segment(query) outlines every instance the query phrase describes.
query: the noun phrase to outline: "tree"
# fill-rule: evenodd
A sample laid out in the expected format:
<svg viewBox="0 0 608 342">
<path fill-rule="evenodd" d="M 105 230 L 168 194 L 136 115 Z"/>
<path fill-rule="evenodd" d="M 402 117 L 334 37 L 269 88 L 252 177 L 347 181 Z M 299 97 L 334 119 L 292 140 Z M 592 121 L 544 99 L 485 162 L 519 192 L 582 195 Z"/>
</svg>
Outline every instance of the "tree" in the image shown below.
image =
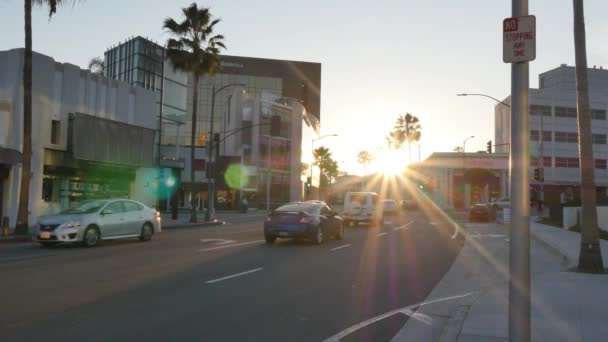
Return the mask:
<svg viewBox="0 0 608 342">
<path fill-rule="evenodd" d="M 587 68 L 586 44 L 583 0 L 573 0 L 574 33 L 576 71 L 577 105 L 577 118 L 579 142 L 579 151 L 581 182 L 581 242 L 578 265 L 579 270 L 591 273 L 600 273 L 604 271 L 599 238 L 596 207 L 596 189 L 594 177 L 594 171 L 595 167 L 593 158 L 591 125 Z"/>
<path fill-rule="evenodd" d="M 33 57 L 32 46 L 32 4 L 44 6 L 48 6 L 49 10 L 49 18 L 56 13 L 57 6 L 67 1 L 57 0 L 24 0 L 24 20 L 25 42 L 23 70 L 23 131 L 22 162 L 18 208 L 16 229 L 20 233 L 26 233 L 29 226 L 29 196 L 32 150 L 32 61 Z"/>
<path fill-rule="evenodd" d="M 406 115 L 400 115 L 397 119 L 396 123 L 393 130 L 391 134 L 395 145 L 399 148 L 405 143 L 407 143 L 408 149 L 408 161 L 411 162 L 411 143 L 420 141 L 421 135 L 421 129 L 420 120 L 415 116 L 409 113 L 404 114 Z"/>
<path fill-rule="evenodd" d="M 166 57 L 172 64 L 174 68 L 193 73 L 193 102 L 191 141 L 191 161 L 195 160 L 195 151 L 198 99 L 199 79 L 206 74 L 214 75 L 221 66 L 220 57 L 220 48 L 226 48 L 223 42 L 224 38 L 222 35 L 213 35 L 214 27 L 221 19 L 212 20 L 212 16 L 208 8 L 199 8 L 195 2 L 190 5 L 182 9 L 184 20 L 178 23 L 173 18 L 166 18 L 163 26 L 173 38 L 168 39 L 166 45 Z M 196 222 L 195 196 L 191 197 L 191 213 L 190 222 Z M 191 164 L 190 177 L 193 186 L 195 182 L 195 169 L 193 161 Z M 192 191 L 194 195 L 194 186 Z"/>
<path fill-rule="evenodd" d="M 363 189 L 365 189 L 366 185 L 365 186 L 366 171 L 367 165 L 373 160 L 373 156 L 372 155 L 369 151 L 363 150 L 357 154 L 357 161 L 358 163 L 363 165 L 364 171 L 363 179 L 364 179 L 363 185 Z M 387 138 L 387 143 L 388 141 L 388 136 Z"/>
<path fill-rule="evenodd" d="M 455 148 L 454 146 L 453 152 L 457 152 L 460 153 L 464 152 L 464 150 L 462 146 L 456 146 Z"/>
<path fill-rule="evenodd" d="M 308 163 L 302 162 L 301 161 L 300 168 L 300 172 L 302 176 L 305 176 L 309 174 L 310 169 L 310 165 Z"/>
<path fill-rule="evenodd" d="M 324 169 L 328 167 L 330 162 L 332 159 L 332 155 L 329 149 L 323 146 L 321 146 L 313 151 L 314 162 L 313 165 L 319 167 L 319 177 L 320 175 L 319 184 L 319 191 L 321 194 L 325 187 L 325 173 Z"/>
<path fill-rule="evenodd" d="M 95 57 L 90 60 L 88 64 L 88 68 L 92 73 L 100 75 L 104 75 L 105 67 L 104 60 L 100 57 Z"/>
</svg>

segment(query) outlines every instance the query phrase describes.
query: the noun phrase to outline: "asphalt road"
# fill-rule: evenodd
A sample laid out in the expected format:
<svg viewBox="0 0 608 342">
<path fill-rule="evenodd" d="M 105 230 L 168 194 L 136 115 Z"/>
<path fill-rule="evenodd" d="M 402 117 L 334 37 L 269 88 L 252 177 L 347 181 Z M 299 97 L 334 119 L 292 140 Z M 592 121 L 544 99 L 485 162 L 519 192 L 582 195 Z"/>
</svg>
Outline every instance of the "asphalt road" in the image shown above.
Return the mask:
<svg viewBox="0 0 608 342">
<path fill-rule="evenodd" d="M 113 241 L 94 248 L 64 247 L 45 249 L 33 244 L 0 244 L 0 331 L 2 341 L 323 341 L 358 324 L 390 311 L 422 302 L 448 269 L 461 247 L 460 238 L 453 239 L 454 224 L 442 217 L 413 212 L 391 218 L 380 229 L 363 226 L 347 228 L 345 239 L 341 241 L 331 240 L 320 246 L 304 241 L 280 240 L 272 245 L 265 245 L 261 228 L 263 217 L 237 218 L 221 227 L 167 231 L 155 236 L 151 242 Z M 397 314 L 341 336 L 340 341 L 389 341 L 405 322 L 408 316 Z"/>
</svg>

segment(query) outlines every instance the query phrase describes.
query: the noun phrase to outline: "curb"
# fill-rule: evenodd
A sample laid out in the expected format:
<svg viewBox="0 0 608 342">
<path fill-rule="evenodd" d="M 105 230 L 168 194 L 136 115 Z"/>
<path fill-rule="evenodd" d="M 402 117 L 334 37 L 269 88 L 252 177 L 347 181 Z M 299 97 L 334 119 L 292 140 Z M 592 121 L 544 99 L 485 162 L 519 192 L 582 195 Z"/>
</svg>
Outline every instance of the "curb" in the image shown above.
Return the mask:
<svg viewBox="0 0 608 342">
<path fill-rule="evenodd" d="M 211 222 L 191 223 L 187 223 L 174 225 L 166 226 L 162 226 L 162 231 L 169 230 L 176 230 L 188 228 L 203 228 L 223 225 L 227 222 L 223 221 L 218 221 L 216 222 Z"/>
<path fill-rule="evenodd" d="M 9 243 L 18 243 L 29 242 L 33 239 L 31 235 L 24 235 L 22 236 L 0 236 L 0 244 Z"/>
<path fill-rule="evenodd" d="M 541 237 L 535 233 L 530 228 L 530 237 L 536 242 L 552 254 L 556 256 L 561 259 L 562 265 L 569 267 L 575 264 L 575 261 L 563 252 L 562 253 L 561 249 L 546 241 Z"/>
</svg>

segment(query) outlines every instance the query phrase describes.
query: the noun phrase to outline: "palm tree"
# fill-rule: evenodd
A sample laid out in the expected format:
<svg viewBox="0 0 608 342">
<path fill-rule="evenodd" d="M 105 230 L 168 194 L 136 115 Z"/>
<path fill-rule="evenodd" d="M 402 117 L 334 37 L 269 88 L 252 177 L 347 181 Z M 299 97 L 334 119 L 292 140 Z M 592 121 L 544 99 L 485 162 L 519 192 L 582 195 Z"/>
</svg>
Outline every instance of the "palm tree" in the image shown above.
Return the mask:
<svg viewBox="0 0 608 342">
<path fill-rule="evenodd" d="M 165 19 L 163 27 L 174 37 L 167 40 L 166 57 L 173 63 L 174 68 L 193 73 L 193 103 L 191 145 L 191 161 L 195 160 L 195 144 L 197 116 L 199 82 L 201 77 L 206 74 L 214 75 L 221 65 L 220 60 L 220 48 L 226 48 L 223 42 L 224 37 L 220 35 L 213 35 L 213 28 L 221 19 L 212 20 L 212 16 L 208 8 L 199 8 L 195 2 L 190 5 L 182 9 L 184 19 L 179 23 L 171 18 Z M 195 203 L 195 196 L 191 198 L 191 213 L 190 222 L 197 222 Z M 191 163 L 190 178 L 193 185 L 195 181 L 195 170 L 194 163 Z"/>
<path fill-rule="evenodd" d="M 591 127 L 587 68 L 586 44 L 583 0 L 573 0 L 574 30 L 577 98 L 577 116 L 579 143 L 579 151 L 581 182 L 581 242 L 578 265 L 579 270 L 591 273 L 600 273 L 604 271 L 599 238 L 596 207 L 596 190 L 594 176 L 594 162 L 592 146 Z"/>
<path fill-rule="evenodd" d="M 95 57 L 90 60 L 88 64 L 88 68 L 92 73 L 100 75 L 104 75 L 105 67 L 104 60 L 100 57 Z"/>
<path fill-rule="evenodd" d="M 324 174 L 325 176 L 324 170 L 332 159 L 332 155 L 329 149 L 323 146 L 319 147 L 320 148 L 315 149 L 313 153 L 314 161 L 313 165 L 319 166 L 319 177 L 320 175 L 319 184 L 319 193 L 322 193 L 325 187 Z"/>
<path fill-rule="evenodd" d="M 464 152 L 463 147 L 461 146 L 457 146 L 453 148 L 453 152 L 457 152 L 461 153 Z"/>
<path fill-rule="evenodd" d="M 373 160 L 373 156 L 372 155 L 369 151 L 363 150 L 357 154 L 357 161 L 358 163 L 363 165 L 364 170 L 363 181 L 363 189 L 365 189 L 366 168 L 369 163 Z"/>
<path fill-rule="evenodd" d="M 391 135 L 395 144 L 399 148 L 405 143 L 407 143 L 408 149 L 408 161 L 411 162 L 411 143 L 420 141 L 421 135 L 421 126 L 417 117 L 407 112 L 406 115 L 400 115 L 397 119 L 394 129 Z"/>
<path fill-rule="evenodd" d="M 26 233 L 29 225 L 28 219 L 29 195 L 31 166 L 32 146 L 32 61 L 33 57 L 32 46 L 32 4 L 40 5 L 49 7 L 49 18 L 56 13 L 57 6 L 67 1 L 59 0 L 24 0 L 24 20 L 25 42 L 23 72 L 23 135 L 22 158 L 22 166 L 20 184 L 19 200 L 16 227 L 18 233 Z"/>
</svg>

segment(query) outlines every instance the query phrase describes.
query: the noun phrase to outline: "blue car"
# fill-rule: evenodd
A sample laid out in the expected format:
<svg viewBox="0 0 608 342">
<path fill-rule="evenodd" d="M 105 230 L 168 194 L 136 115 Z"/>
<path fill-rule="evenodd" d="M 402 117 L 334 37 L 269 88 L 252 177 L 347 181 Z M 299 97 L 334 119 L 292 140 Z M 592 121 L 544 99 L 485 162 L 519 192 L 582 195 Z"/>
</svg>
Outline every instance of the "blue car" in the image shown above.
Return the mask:
<svg viewBox="0 0 608 342">
<path fill-rule="evenodd" d="M 342 218 L 333 210 L 323 202 L 319 201 L 306 201 L 289 203 L 279 207 L 270 213 L 267 217 L 264 224 L 264 235 L 267 243 L 272 243 L 278 238 L 302 238 L 309 239 L 317 244 L 321 244 L 327 239 L 332 236 L 339 240 L 343 239 L 344 235 L 344 226 Z"/>
</svg>

